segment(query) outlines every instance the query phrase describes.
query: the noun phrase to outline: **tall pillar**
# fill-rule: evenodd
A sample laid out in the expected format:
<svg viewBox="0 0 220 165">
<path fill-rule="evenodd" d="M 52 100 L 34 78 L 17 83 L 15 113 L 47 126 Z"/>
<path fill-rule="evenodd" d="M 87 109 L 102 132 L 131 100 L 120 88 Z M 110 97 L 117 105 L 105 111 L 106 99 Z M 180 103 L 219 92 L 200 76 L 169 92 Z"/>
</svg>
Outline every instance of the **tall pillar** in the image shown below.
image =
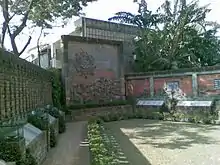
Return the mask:
<svg viewBox="0 0 220 165">
<path fill-rule="evenodd" d="M 198 96 L 198 86 L 197 75 L 198 74 L 194 73 L 192 75 L 192 90 L 193 96 Z"/>
<path fill-rule="evenodd" d="M 60 37 L 62 38 L 63 50 L 63 57 L 62 70 L 61 74 L 62 78 L 62 84 L 64 87 L 65 96 L 66 103 L 68 106 L 70 99 L 70 90 L 68 90 L 68 85 L 69 87 L 68 80 L 68 40 L 69 39 L 65 38 L 65 36 Z"/>
<path fill-rule="evenodd" d="M 154 97 L 154 79 L 152 75 L 149 79 L 150 87 L 150 96 L 153 97 Z"/>
</svg>

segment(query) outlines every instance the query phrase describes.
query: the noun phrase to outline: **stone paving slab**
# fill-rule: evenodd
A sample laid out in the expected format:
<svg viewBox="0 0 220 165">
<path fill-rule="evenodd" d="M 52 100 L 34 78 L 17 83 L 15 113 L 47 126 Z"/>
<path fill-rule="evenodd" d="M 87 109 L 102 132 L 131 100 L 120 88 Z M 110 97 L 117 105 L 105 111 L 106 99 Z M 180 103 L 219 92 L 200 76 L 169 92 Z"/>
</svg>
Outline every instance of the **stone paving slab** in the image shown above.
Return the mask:
<svg viewBox="0 0 220 165">
<path fill-rule="evenodd" d="M 186 123 L 176 122 L 170 122 L 151 120 L 126 120 L 128 121 L 123 121 L 108 123 L 106 125 L 113 133 L 115 137 L 119 140 L 120 144 L 129 160 L 130 160 L 132 165 L 145 165 L 143 164 L 150 165 L 220 165 L 220 126 L 215 125 L 206 125 Z"/>
<path fill-rule="evenodd" d="M 43 164 L 44 165 L 80 165 L 79 162 L 81 158 L 84 155 L 80 154 L 80 144 L 83 140 L 84 141 L 86 130 L 87 122 L 74 122 L 72 123 L 67 123 L 67 128 L 65 133 L 60 135 L 59 136 L 58 145 L 54 148 L 51 149 L 46 159 Z M 88 164 L 83 164 L 86 165 Z"/>
</svg>

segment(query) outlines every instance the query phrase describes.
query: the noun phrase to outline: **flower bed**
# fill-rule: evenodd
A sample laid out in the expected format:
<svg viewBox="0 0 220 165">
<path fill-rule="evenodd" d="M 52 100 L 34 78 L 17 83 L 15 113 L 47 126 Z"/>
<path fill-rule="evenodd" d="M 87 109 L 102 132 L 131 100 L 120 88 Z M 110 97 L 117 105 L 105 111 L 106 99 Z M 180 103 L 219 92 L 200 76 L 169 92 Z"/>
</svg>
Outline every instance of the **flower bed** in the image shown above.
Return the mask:
<svg viewBox="0 0 220 165">
<path fill-rule="evenodd" d="M 113 136 L 109 134 L 109 133 L 105 128 L 100 122 L 101 121 L 92 120 L 94 121 L 90 121 L 88 125 L 88 137 L 91 155 L 91 164 L 94 165 L 121 165 L 119 155 L 121 155 L 122 151 L 120 149 L 119 144 L 118 146 Z"/>
</svg>

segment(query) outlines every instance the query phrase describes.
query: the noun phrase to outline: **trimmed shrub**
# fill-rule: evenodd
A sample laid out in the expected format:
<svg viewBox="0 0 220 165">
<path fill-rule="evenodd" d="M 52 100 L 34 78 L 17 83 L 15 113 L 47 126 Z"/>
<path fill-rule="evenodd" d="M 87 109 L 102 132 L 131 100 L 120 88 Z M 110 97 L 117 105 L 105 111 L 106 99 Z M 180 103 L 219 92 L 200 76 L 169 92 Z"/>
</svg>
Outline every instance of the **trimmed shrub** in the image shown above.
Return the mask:
<svg viewBox="0 0 220 165">
<path fill-rule="evenodd" d="M 64 133 L 66 130 L 66 123 L 64 117 L 60 112 L 58 108 L 51 106 L 47 106 L 48 113 L 52 116 L 58 119 L 59 129 L 59 133 Z"/>
<path fill-rule="evenodd" d="M 116 101 L 107 102 L 102 104 L 94 103 L 90 103 L 80 104 L 72 105 L 67 108 L 70 110 L 77 110 L 91 108 L 105 107 L 114 106 L 126 105 L 130 105 L 130 102 L 126 100 L 114 100 Z"/>
<path fill-rule="evenodd" d="M 55 135 L 55 131 L 54 128 L 50 127 L 50 147 L 52 147 L 52 148 L 56 146 L 57 144 L 57 139 Z"/>
</svg>

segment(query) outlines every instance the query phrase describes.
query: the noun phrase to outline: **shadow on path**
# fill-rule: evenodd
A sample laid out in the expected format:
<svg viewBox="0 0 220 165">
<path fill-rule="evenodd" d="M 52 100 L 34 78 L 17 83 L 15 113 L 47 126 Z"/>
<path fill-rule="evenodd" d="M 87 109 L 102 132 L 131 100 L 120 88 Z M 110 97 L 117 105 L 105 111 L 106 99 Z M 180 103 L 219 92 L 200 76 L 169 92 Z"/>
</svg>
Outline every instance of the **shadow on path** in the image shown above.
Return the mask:
<svg viewBox="0 0 220 165">
<path fill-rule="evenodd" d="M 79 164 L 80 156 L 79 149 L 80 151 L 80 144 L 84 137 L 83 137 L 85 133 L 85 130 L 87 122 L 77 122 L 73 123 L 67 123 L 67 129 L 65 133 L 60 135 L 58 141 L 58 145 L 50 150 L 46 159 L 43 164 L 44 165 L 77 165 Z"/>
<path fill-rule="evenodd" d="M 134 131 L 129 133 L 129 138 L 137 139 L 141 140 L 143 144 L 150 144 L 157 148 L 180 149 L 186 149 L 191 146 L 195 144 L 212 144 L 218 142 L 220 142 L 220 138 L 219 140 L 213 136 L 212 136 L 216 130 L 219 134 L 220 132 L 220 127 L 218 126 L 209 125 L 195 124 L 188 123 L 172 122 L 161 121 L 151 120 L 134 120 L 130 121 L 123 121 L 121 122 L 119 127 L 121 128 L 133 130 Z"/>
<path fill-rule="evenodd" d="M 108 128 L 112 131 L 113 137 L 114 135 L 117 141 L 120 145 L 120 147 L 123 151 L 126 157 L 129 162 L 129 164 L 134 165 L 151 165 L 151 164 L 143 155 L 134 145 L 125 134 L 121 131 L 119 126 L 117 125 L 114 126 L 114 123 L 113 125 L 109 123 L 105 126 Z"/>
<path fill-rule="evenodd" d="M 164 148 L 173 150 L 176 149 L 187 149 L 193 145 L 200 145 L 202 144 L 211 145 L 215 144 L 220 145 L 219 133 L 220 134 L 220 126 L 206 125 L 197 124 L 174 122 L 170 122 L 151 120 L 142 120 L 136 119 L 134 120 L 121 121 L 108 123 L 106 125 L 113 133 L 116 138 L 120 144 L 126 156 L 132 165 L 150 165 L 150 163 L 147 159 L 147 153 L 142 154 L 139 150 L 130 140 L 135 140 L 135 144 L 141 146 L 146 144 L 152 146 L 156 148 Z"/>
</svg>

